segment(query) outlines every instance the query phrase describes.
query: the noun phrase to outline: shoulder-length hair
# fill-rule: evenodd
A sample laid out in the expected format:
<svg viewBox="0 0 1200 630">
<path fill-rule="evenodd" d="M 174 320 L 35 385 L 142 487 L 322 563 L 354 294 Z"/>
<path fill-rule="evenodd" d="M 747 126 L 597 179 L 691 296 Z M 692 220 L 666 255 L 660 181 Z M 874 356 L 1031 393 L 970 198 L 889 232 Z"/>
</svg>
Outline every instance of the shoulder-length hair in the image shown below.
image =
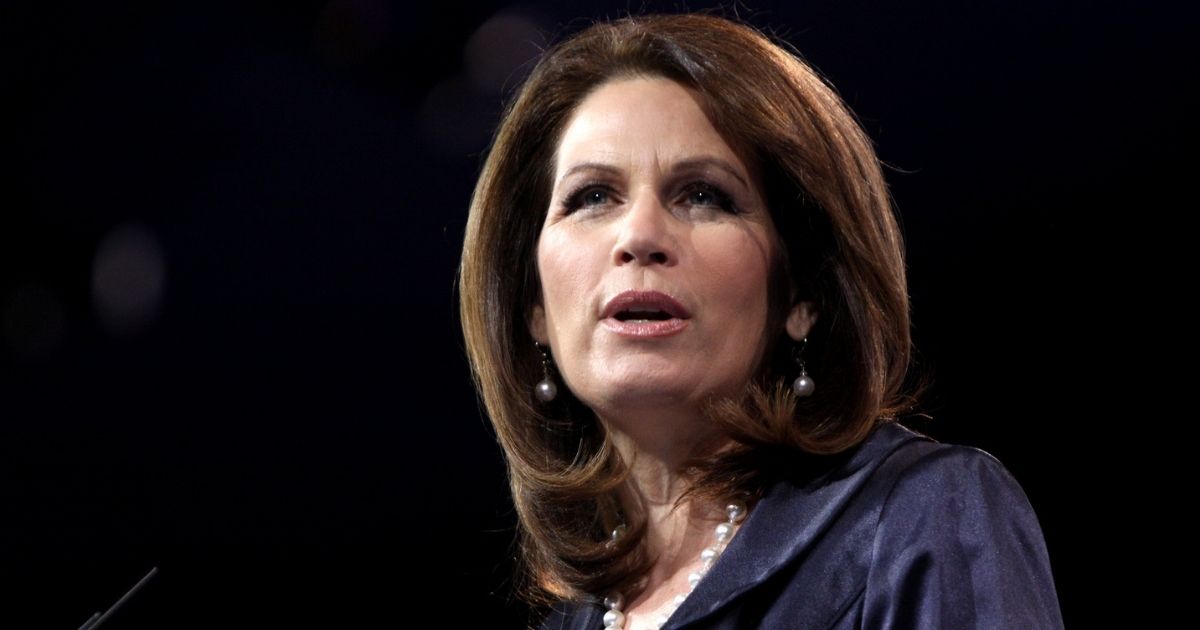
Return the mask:
<svg viewBox="0 0 1200 630">
<path fill-rule="evenodd" d="M 721 136 L 760 167 L 765 196 L 782 244 L 769 286 L 773 332 L 764 362 L 739 399 L 712 399 L 707 416 L 729 439 L 724 447 L 696 456 L 683 471 L 693 477 L 692 495 L 709 497 L 758 496 L 781 465 L 838 453 L 858 444 L 878 425 L 913 407 L 928 384 L 922 379 L 911 395 L 904 389 L 912 347 L 902 238 L 878 160 L 868 138 L 835 90 L 797 55 L 750 26 L 707 14 L 637 16 L 596 24 L 547 49 L 504 112 L 472 195 L 459 276 L 460 311 L 466 348 L 475 381 L 504 452 L 516 511 L 523 567 L 518 593 L 533 605 L 587 598 L 616 588 L 628 593 L 651 562 L 642 545 L 643 521 L 623 511 L 617 492 L 628 471 L 600 422 L 565 386 L 552 404 L 538 403 L 533 394 L 545 368 L 526 321 L 541 292 L 535 250 L 550 201 L 556 147 L 571 113 L 584 98 L 606 81 L 633 76 L 665 77 L 692 89 Z M 818 385 L 812 396 L 797 400 L 789 385 L 798 371 L 783 324 L 791 303 L 811 299 L 820 313 L 803 352 L 807 370 Z M 613 528 L 628 523 L 628 531 L 614 544 L 608 544 Z"/>
</svg>

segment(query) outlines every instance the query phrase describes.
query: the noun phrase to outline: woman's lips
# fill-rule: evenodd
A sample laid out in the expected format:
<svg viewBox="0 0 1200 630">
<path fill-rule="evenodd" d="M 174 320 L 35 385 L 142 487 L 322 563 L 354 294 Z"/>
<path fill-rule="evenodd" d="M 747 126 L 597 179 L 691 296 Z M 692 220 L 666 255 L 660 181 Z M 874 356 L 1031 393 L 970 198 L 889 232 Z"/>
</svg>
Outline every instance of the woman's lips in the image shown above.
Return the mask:
<svg viewBox="0 0 1200 630">
<path fill-rule="evenodd" d="M 679 301 L 663 292 L 651 290 L 627 290 L 613 297 L 606 305 L 601 315 L 601 319 L 613 318 L 623 311 L 660 311 L 673 318 L 686 319 L 692 314 Z"/>
<path fill-rule="evenodd" d="M 673 335 L 683 331 L 688 325 L 688 320 L 679 318 L 672 318 L 664 320 L 628 320 L 624 321 L 611 317 L 602 320 L 601 324 L 609 330 L 624 337 L 637 338 L 663 337 Z"/>
<path fill-rule="evenodd" d="M 618 294 L 607 303 L 601 316 L 601 322 L 607 329 L 624 337 L 637 338 L 664 337 L 679 333 L 687 327 L 690 313 L 679 301 L 664 293 L 652 290 L 630 290 Z"/>
</svg>

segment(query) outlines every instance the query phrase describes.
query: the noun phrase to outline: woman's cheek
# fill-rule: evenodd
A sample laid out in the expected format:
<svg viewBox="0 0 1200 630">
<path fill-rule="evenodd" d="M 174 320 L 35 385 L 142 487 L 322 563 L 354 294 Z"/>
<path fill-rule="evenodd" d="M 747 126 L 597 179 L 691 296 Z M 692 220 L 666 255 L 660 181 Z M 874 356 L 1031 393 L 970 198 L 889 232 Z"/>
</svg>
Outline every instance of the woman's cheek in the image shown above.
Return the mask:
<svg viewBox="0 0 1200 630">
<path fill-rule="evenodd" d="M 701 271 L 698 277 L 720 294 L 745 299 L 753 298 L 761 293 L 765 300 L 766 293 L 767 261 L 757 243 L 748 238 L 715 240 L 708 243 L 701 243 L 698 249 L 704 253 L 699 259 Z"/>
<path fill-rule="evenodd" d="M 543 234 L 538 257 L 544 294 L 547 296 L 547 308 L 552 321 L 560 326 L 585 316 L 592 292 L 600 281 L 597 272 L 596 254 L 586 241 L 581 243 L 578 238 L 571 238 L 563 229 Z"/>
</svg>

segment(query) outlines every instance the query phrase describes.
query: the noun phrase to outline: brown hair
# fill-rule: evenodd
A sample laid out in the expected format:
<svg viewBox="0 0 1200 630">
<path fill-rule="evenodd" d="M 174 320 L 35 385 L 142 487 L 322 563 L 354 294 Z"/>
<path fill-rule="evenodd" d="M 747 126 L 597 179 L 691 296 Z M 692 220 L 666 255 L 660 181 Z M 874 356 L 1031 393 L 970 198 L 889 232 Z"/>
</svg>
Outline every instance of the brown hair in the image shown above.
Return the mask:
<svg viewBox="0 0 1200 630">
<path fill-rule="evenodd" d="M 729 446 L 688 462 L 693 484 L 689 495 L 711 497 L 758 496 L 772 477 L 791 463 L 842 452 L 858 444 L 880 423 L 914 407 L 928 384 L 923 378 L 911 395 L 903 393 L 912 349 L 902 238 L 877 158 L 867 137 L 833 88 L 796 55 L 749 25 L 705 14 L 635 16 L 594 25 L 547 50 L 504 112 L 472 197 L 459 276 L 463 333 L 473 376 L 506 457 L 524 567 L 518 593 L 534 605 L 632 587 L 651 562 L 640 543 L 644 525 L 631 515 L 628 533 L 615 545 L 605 545 L 614 526 L 627 521 L 616 494 L 628 471 L 599 421 L 565 386 L 552 404 L 537 403 L 532 391 L 542 376 L 541 358 L 526 324 L 532 306 L 541 298 L 535 250 L 550 201 L 554 153 L 566 123 L 576 106 L 603 82 L 632 75 L 663 76 L 694 90 L 717 130 L 759 166 L 766 200 L 783 245 L 769 286 L 774 332 L 763 364 L 741 398 L 710 400 L 707 417 L 731 439 Z M 796 399 L 789 386 L 797 371 L 783 323 L 792 302 L 812 299 L 820 315 L 803 351 L 808 371 L 819 385 L 811 397 Z"/>
</svg>

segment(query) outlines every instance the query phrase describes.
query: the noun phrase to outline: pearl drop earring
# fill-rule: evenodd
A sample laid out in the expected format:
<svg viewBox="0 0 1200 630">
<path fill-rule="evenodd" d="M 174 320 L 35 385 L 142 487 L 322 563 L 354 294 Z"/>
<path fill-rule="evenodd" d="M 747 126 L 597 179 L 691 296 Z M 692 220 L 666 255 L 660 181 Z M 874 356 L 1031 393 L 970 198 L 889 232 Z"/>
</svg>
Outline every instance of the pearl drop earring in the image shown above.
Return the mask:
<svg viewBox="0 0 1200 630">
<path fill-rule="evenodd" d="M 539 401 L 546 403 L 555 399 L 557 395 L 557 388 L 551 377 L 549 368 L 550 358 L 544 346 L 535 341 L 535 346 L 541 352 L 544 377 L 534 388 L 535 394 Z"/>
<path fill-rule="evenodd" d="M 793 381 L 792 386 L 794 393 L 799 397 L 804 397 L 811 396 L 815 388 L 815 382 L 807 375 L 805 364 L 800 355 L 807 344 L 807 336 L 798 345 L 794 347 L 793 356 L 800 368 L 800 375 Z"/>
</svg>

